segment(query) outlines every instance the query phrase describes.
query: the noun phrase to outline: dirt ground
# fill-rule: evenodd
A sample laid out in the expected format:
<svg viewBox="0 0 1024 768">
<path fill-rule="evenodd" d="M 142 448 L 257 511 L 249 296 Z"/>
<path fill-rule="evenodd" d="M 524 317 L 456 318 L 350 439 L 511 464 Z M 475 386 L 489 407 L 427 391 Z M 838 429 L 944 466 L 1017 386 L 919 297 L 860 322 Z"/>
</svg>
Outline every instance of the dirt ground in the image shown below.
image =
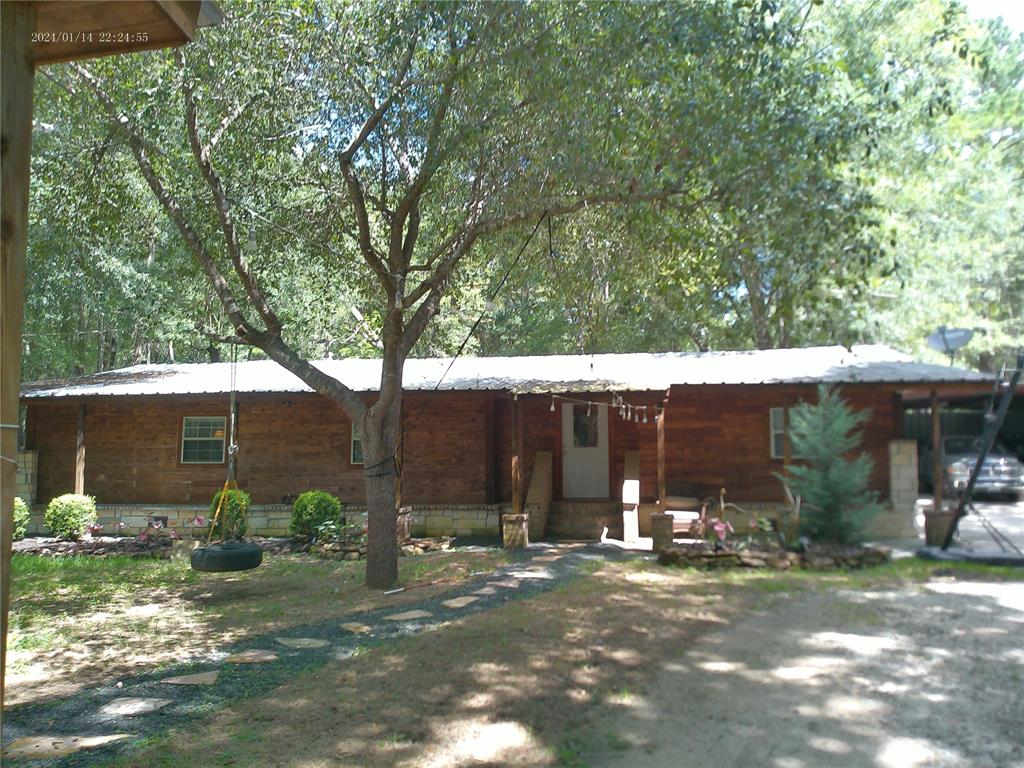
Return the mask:
<svg viewBox="0 0 1024 768">
<path fill-rule="evenodd" d="M 683 654 L 661 660 L 652 686 L 614 713 L 607 713 L 599 726 L 626 748 L 589 754 L 587 764 L 596 767 L 680 767 L 767 766 L 786 768 L 839 765 L 849 768 L 1019 768 L 1024 766 L 1024 648 L 1019 640 L 1024 629 L 1024 582 L 991 583 L 937 579 L 922 585 L 904 585 L 894 589 L 781 595 L 769 607 L 710 634 Z"/>
<path fill-rule="evenodd" d="M 378 647 L 294 680 L 269 695 L 241 702 L 116 762 L 117 766 L 275 766 L 297 768 L 336 766 L 460 768 L 478 766 L 625 766 L 813 768 L 820 766 L 891 768 L 1024 768 L 1020 725 L 1024 720 L 1024 659 L 1019 640 L 1024 623 L 1024 583 L 973 569 L 932 577 L 918 565 L 866 575 L 793 574 L 783 578 L 681 571 L 643 563 L 612 564 L 555 590 Z"/>
</svg>

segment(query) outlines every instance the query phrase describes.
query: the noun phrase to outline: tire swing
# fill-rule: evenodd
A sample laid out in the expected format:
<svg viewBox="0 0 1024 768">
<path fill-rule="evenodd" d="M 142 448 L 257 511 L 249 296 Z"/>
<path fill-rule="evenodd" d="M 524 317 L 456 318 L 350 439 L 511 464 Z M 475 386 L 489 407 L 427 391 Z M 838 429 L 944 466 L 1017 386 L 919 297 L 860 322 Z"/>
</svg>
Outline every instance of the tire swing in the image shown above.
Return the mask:
<svg viewBox="0 0 1024 768">
<path fill-rule="evenodd" d="M 190 561 L 192 569 L 199 572 L 209 572 L 213 573 L 242 571 L 258 567 L 262 563 L 263 551 L 257 544 L 242 540 L 223 540 L 211 544 L 213 535 L 220 520 L 222 534 L 224 530 L 222 515 L 226 513 L 225 505 L 230 491 L 238 489 L 236 478 L 236 456 L 238 449 L 236 442 L 236 390 L 237 368 L 237 346 L 233 346 L 230 368 L 230 396 L 228 461 L 227 476 L 219 496 L 217 506 L 211 521 L 206 544 L 192 550 Z"/>
</svg>

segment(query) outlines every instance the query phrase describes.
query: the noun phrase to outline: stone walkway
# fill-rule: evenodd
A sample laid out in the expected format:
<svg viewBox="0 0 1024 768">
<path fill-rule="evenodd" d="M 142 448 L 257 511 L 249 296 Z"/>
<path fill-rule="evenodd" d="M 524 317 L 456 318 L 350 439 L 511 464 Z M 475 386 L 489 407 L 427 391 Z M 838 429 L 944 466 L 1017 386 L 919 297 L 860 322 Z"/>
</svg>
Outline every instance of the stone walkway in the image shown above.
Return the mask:
<svg viewBox="0 0 1024 768">
<path fill-rule="evenodd" d="M 294 627 L 272 635 L 250 638 L 215 654 L 125 679 L 66 698 L 9 708 L 4 714 L 4 761 L 23 766 L 83 766 L 107 761 L 129 750 L 140 739 L 153 737 L 190 720 L 220 710 L 236 699 L 265 694 L 301 673 L 333 661 L 342 661 L 367 648 L 401 637 L 433 630 L 449 622 L 496 607 L 508 601 L 527 598 L 547 591 L 571 578 L 586 561 L 637 556 L 611 547 L 596 545 L 533 545 L 511 564 L 440 595 L 419 601 L 347 616 L 345 622 L 337 619 Z"/>
</svg>

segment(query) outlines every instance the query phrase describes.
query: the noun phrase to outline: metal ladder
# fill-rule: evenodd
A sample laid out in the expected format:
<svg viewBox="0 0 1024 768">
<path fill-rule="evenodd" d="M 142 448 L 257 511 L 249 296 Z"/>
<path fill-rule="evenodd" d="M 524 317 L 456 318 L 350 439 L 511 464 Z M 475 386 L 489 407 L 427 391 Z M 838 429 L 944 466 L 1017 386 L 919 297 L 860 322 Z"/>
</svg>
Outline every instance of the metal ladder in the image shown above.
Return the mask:
<svg viewBox="0 0 1024 768">
<path fill-rule="evenodd" d="M 941 547 L 942 551 L 948 550 L 956 536 L 960 520 L 966 515 L 971 502 L 975 486 L 985 461 L 1005 420 L 1011 402 L 1024 372 L 1024 353 L 1019 353 L 1015 368 L 1008 370 L 1004 367 L 1000 375 L 996 380 L 988 411 L 985 416 L 985 428 L 982 440 L 982 447 L 975 465 L 972 469 L 967 485 L 960 496 L 957 511 L 952 520 Z M 991 523 L 986 528 L 1002 548 L 1001 534 L 992 532 Z M 994 407 L 997 395 L 999 396 L 998 406 Z"/>
</svg>

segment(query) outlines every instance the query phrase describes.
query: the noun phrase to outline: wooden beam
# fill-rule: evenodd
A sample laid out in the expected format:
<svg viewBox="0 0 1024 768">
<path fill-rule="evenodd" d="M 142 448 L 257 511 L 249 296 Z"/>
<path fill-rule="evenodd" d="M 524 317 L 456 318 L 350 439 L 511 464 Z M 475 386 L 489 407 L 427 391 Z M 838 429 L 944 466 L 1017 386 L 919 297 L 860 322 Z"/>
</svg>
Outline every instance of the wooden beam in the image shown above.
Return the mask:
<svg viewBox="0 0 1024 768">
<path fill-rule="evenodd" d="M 666 428 L 667 402 L 665 402 L 660 413 L 656 416 L 657 424 L 657 474 L 659 511 L 664 511 L 667 497 L 666 452 Z"/>
<path fill-rule="evenodd" d="M 0 6 L 0 150 L 0 303 L 0 425 L 0 517 L 0 664 L 0 711 L 3 705 L 10 596 L 10 563 L 13 526 L 13 505 L 16 470 L 22 331 L 33 105 L 34 61 L 32 50 L 32 35 L 36 27 L 36 4 L 27 2 L 2 2 Z"/>
<path fill-rule="evenodd" d="M 76 441 L 75 474 L 74 492 L 80 495 L 85 493 L 85 463 L 86 455 L 85 432 L 85 425 L 86 405 L 83 403 L 79 405 L 77 420 Z"/>
<path fill-rule="evenodd" d="M 943 473 L 941 415 L 941 406 L 937 389 L 931 389 L 931 396 L 932 457 L 933 508 L 936 513 L 941 512 L 943 497 Z"/>
<path fill-rule="evenodd" d="M 33 48 L 36 65 L 179 46 L 194 39 L 203 4 L 198 0 L 121 0 L 115 3 L 108 0 L 49 0 L 38 4 L 36 27 L 37 36 Z"/>
</svg>

